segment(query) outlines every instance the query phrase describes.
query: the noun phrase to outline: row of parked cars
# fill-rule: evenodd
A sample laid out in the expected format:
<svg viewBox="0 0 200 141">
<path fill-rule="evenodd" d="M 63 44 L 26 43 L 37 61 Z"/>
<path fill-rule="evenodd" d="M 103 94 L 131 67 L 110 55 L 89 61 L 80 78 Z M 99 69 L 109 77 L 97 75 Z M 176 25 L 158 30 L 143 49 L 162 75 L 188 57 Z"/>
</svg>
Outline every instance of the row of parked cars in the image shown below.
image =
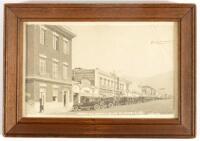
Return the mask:
<svg viewBox="0 0 200 141">
<path fill-rule="evenodd" d="M 77 111 L 92 110 L 97 110 L 101 109 L 110 108 L 114 106 L 124 105 L 128 105 L 132 104 L 141 103 L 153 100 L 159 99 L 161 98 L 155 97 L 123 97 L 105 97 L 107 98 L 99 97 L 92 97 L 82 96 L 80 99 L 80 103 L 77 103 L 73 105 L 73 111 Z"/>
</svg>

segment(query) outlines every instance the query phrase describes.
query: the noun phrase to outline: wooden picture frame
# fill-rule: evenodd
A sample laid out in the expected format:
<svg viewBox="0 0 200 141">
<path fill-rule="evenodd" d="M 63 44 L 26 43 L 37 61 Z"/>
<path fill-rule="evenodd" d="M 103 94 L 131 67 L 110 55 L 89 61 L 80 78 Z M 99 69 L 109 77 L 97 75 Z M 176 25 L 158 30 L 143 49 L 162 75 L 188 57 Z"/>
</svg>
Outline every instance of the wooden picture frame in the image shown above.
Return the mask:
<svg viewBox="0 0 200 141">
<path fill-rule="evenodd" d="M 10 137 L 20 136 L 25 137 L 121 137 L 158 137 L 173 138 L 190 138 L 195 137 L 195 125 L 196 121 L 195 116 L 195 66 L 196 62 L 195 55 L 195 27 L 195 5 L 191 4 L 5 4 L 4 44 L 5 48 L 4 49 L 4 135 Z M 23 22 L 27 21 L 108 21 L 174 21 L 178 22 L 179 28 L 179 85 L 178 108 L 178 119 L 98 119 L 60 118 L 26 118 L 22 117 L 22 77 L 23 71 L 22 67 L 23 63 Z"/>
</svg>

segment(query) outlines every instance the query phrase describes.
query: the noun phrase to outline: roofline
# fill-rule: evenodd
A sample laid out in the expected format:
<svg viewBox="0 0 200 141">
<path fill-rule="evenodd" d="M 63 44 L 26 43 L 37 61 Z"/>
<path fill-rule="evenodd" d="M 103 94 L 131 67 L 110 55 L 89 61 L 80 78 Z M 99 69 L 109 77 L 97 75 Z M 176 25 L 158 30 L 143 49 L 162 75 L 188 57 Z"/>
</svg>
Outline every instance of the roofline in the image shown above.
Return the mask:
<svg viewBox="0 0 200 141">
<path fill-rule="evenodd" d="M 88 71 L 94 71 L 106 76 L 107 77 L 119 78 L 119 80 L 124 81 L 127 83 L 131 83 L 133 82 L 122 77 L 117 75 L 117 74 L 109 72 L 104 71 L 98 68 L 90 69 L 79 68 L 75 68 L 72 70 L 76 70 L 76 69 L 81 71 L 81 70 L 85 71 L 83 70 Z"/>
<path fill-rule="evenodd" d="M 68 30 L 64 27 L 60 25 L 43 25 L 46 27 L 60 34 L 61 34 L 66 37 L 71 39 L 75 37 L 76 35 L 72 32 Z"/>
</svg>

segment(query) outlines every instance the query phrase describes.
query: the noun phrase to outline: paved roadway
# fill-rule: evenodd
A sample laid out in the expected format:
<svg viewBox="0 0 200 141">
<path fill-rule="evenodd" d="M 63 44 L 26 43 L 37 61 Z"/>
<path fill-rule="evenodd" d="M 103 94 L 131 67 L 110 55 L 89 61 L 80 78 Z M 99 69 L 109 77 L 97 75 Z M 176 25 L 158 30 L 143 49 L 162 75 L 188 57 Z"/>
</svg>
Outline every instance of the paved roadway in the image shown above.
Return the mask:
<svg viewBox="0 0 200 141">
<path fill-rule="evenodd" d="M 54 116 L 63 117 L 73 116 L 77 117 L 82 116 L 92 117 L 97 114 L 98 115 L 103 115 L 105 116 L 111 114 L 109 115 L 115 114 L 119 115 L 121 114 L 134 115 L 143 114 L 143 115 L 155 113 L 160 114 L 172 114 L 173 112 L 173 100 L 171 99 L 164 99 L 166 100 L 161 100 L 149 101 L 149 102 L 133 104 L 129 105 L 125 105 L 115 106 L 111 108 L 101 109 L 94 111 L 96 110 L 86 111 L 68 112 L 65 110 L 58 109 L 56 110 L 48 110 L 48 112 L 35 114 L 33 115 L 37 116 L 44 116 L 46 117 L 51 116 L 56 117 Z"/>
<path fill-rule="evenodd" d="M 99 112 L 120 112 L 118 111 L 123 112 L 133 112 L 142 111 L 146 113 L 146 112 L 150 113 L 152 112 L 165 113 L 169 113 L 173 111 L 173 106 L 172 99 L 169 99 L 165 100 L 159 100 L 151 101 L 143 103 L 134 104 L 128 105 L 115 106 L 115 107 L 105 109 L 101 109 L 95 112 L 101 111 Z M 91 112 L 93 112 L 92 110 Z"/>
</svg>

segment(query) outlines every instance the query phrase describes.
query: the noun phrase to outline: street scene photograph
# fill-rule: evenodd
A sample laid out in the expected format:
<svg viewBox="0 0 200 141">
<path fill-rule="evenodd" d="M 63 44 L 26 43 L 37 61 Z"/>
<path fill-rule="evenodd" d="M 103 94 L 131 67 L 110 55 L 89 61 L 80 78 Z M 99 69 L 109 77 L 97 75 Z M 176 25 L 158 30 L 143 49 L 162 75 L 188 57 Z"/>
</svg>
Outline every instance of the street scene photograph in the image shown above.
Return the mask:
<svg viewBox="0 0 200 141">
<path fill-rule="evenodd" d="M 176 22 L 24 22 L 24 59 L 23 63 L 24 69 L 24 76 L 23 83 L 24 87 L 23 96 L 23 117 L 31 117 L 90 118 L 177 118 L 178 108 L 178 55 L 178 26 Z"/>
</svg>

